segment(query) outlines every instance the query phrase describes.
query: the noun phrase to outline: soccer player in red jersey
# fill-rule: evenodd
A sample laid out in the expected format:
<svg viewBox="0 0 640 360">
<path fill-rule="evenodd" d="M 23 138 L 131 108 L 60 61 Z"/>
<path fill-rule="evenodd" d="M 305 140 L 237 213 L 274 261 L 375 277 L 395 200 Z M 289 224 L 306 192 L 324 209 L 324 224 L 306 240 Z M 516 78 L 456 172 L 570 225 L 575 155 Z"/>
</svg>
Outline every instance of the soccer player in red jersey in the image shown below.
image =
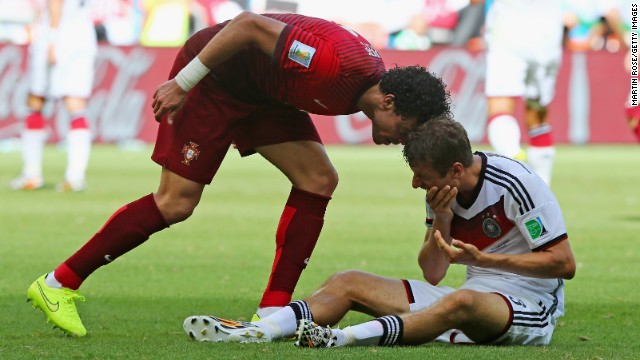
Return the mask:
<svg viewBox="0 0 640 360">
<path fill-rule="evenodd" d="M 40 277 L 29 288 L 28 299 L 44 311 L 49 320 L 69 334 L 82 337 L 87 332 L 79 317 L 73 299 L 83 299 L 76 291 L 91 273 L 141 244 L 153 234 L 188 218 L 199 202 L 205 185 L 211 182 L 232 142 L 243 156 L 257 152 L 286 175 L 293 185 L 276 232 L 276 252 L 271 275 L 257 312 L 258 316 L 265 316 L 289 303 L 296 284 L 311 255 L 323 225 L 326 207 L 338 183 L 338 175 L 327 155 L 308 113 L 338 115 L 362 111 L 372 120 L 372 136 L 376 144 L 401 144 L 413 128 L 436 116 L 450 113 L 450 98 L 441 80 L 421 67 L 394 68 L 388 71 L 378 53 L 364 38 L 338 24 L 321 19 L 291 14 L 261 15 L 245 12 L 228 22 L 202 30 L 191 37 L 177 55 L 168 81 L 158 86 L 152 103 L 154 114 L 160 126 L 152 159 L 163 167 L 158 190 L 120 208 L 85 245 L 53 271 Z M 50 305 L 59 301 L 59 308 Z"/>
</svg>

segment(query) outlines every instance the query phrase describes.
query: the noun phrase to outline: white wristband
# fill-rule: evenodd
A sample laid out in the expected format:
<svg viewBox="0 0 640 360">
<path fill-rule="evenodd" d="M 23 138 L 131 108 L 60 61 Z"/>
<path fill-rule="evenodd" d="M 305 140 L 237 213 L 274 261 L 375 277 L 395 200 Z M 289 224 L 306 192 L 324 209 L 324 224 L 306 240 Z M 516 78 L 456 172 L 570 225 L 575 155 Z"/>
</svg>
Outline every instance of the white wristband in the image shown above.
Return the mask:
<svg viewBox="0 0 640 360">
<path fill-rule="evenodd" d="M 203 78 L 210 72 L 210 69 L 205 66 L 199 59 L 197 56 L 191 61 L 176 75 L 175 79 L 177 83 L 184 91 L 188 92 Z"/>
</svg>

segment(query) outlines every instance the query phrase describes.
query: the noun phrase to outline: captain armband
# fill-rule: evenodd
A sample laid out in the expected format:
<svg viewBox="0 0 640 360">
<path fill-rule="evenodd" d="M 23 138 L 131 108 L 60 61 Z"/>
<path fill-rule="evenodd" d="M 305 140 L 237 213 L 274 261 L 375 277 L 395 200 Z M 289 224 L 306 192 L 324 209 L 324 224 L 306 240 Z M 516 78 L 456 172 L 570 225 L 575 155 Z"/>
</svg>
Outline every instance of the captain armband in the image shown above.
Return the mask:
<svg viewBox="0 0 640 360">
<path fill-rule="evenodd" d="M 176 75 L 175 79 L 177 83 L 184 91 L 188 92 L 201 80 L 210 72 L 210 69 L 205 66 L 200 60 L 197 56 L 196 56 Z"/>
</svg>

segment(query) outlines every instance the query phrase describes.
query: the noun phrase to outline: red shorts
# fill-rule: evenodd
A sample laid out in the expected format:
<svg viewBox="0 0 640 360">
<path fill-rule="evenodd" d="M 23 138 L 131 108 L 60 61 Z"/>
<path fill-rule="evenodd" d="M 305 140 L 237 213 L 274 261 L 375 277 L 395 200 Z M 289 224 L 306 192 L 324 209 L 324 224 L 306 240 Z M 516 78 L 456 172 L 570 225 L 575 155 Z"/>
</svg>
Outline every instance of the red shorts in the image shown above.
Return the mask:
<svg viewBox="0 0 640 360">
<path fill-rule="evenodd" d="M 321 143 L 320 137 L 308 113 L 285 104 L 275 103 L 264 105 L 251 104 L 239 100 L 224 92 L 211 76 L 207 76 L 189 92 L 182 108 L 175 114 L 172 125 L 168 124 L 166 116 L 161 120 L 153 154 L 151 159 L 160 165 L 183 177 L 199 183 L 210 184 L 232 143 L 234 143 L 242 156 L 254 154 L 256 147 L 294 141 L 313 141 Z M 187 55 L 184 47 L 176 58 L 170 75 L 172 79 L 196 54 Z"/>
</svg>

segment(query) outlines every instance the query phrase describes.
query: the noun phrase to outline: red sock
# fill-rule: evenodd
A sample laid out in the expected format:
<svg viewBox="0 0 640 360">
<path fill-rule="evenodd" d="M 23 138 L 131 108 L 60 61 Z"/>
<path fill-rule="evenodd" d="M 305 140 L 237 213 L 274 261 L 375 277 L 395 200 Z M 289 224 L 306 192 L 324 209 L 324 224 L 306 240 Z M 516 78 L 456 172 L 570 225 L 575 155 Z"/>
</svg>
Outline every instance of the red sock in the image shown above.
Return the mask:
<svg viewBox="0 0 640 360">
<path fill-rule="evenodd" d="M 44 118 L 40 112 L 38 111 L 34 111 L 25 118 L 25 128 L 29 130 L 41 130 L 45 128 L 46 122 Z"/>
<path fill-rule="evenodd" d="M 529 144 L 534 147 L 548 147 L 554 145 L 552 129 L 549 124 L 544 124 L 536 128 L 529 130 L 529 138 L 530 136 Z"/>
<path fill-rule="evenodd" d="M 260 303 L 260 307 L 285 306 L 291 301 L 291 297 L 302 271 L 306 267 L 322 229 L 326 207 L 331 198 L 293 188 L 292 189 L 279 223 L 276 235 L 276 253 L 269 282 Z"/>
<path fill-rule="evenodd" d="M 75 290 L 79 288 L 82 283 L 92 272 L 143 243 L 154 233 L 169 227 L 156 205 L 153 194 L 149 194 L 119 209 L 110 217 L 102 228 L 81 248 L 54 271 L 55 278 L 64 286 Z"/>
</svg>

